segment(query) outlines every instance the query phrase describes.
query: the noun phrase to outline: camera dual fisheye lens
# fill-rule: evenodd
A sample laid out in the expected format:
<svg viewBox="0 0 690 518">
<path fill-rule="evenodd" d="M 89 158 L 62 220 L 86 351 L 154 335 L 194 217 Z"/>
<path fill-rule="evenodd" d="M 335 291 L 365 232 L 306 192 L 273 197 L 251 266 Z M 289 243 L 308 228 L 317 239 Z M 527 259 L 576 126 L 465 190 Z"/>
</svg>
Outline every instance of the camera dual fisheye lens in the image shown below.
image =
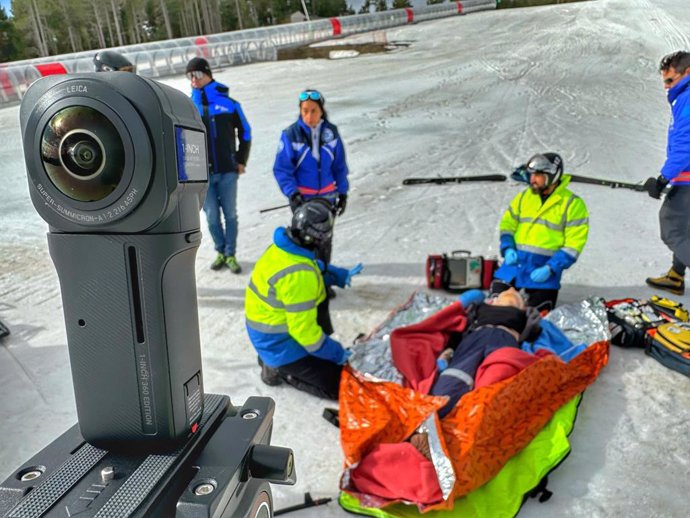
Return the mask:
<svg viewBox="0 0 690 518">
<path fill-rule="evenodd" d="M 86 179 L 100 172 L 105 162 L 105 154 L 103 146 L 98 137 L 84 130 L 75 130 L 63 138 L 60 144 L 60 158 L 63 166 L 70 173 L 82 179 Z"/>
<path fill-rule="evenodd" d="M 86 202 L 101 200 L 114 191 L 123 178 L 125 163 L 124 145 L 118 131 L 110 120 L 99 111 L 88 106 L 71 106 L 58 111 L 50 120 L 44 130 L 41 142 L 41 157 L 45 170 L 51 181 L 60 191 L 74 200 Z"/>
</svg>

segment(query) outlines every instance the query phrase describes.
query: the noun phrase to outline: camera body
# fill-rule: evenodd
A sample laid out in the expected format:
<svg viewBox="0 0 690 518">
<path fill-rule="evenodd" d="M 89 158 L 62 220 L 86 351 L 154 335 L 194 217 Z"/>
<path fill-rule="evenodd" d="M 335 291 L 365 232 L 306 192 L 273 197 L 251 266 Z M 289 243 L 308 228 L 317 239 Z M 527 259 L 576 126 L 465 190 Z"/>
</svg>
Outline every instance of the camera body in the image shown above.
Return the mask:
<svg viewBox="0 0 690 518">
<path fill-rule="evenodd" d="M 194 264 L 201 236 L 199 212 L 205 196 L 208 178 L 205 127 L 195 107 L 184 93 L 134 74 L 113 72 L 44 77 L 28 89 L 21 106 L 20 118 L 30 196 L 39 215 L 49 224 L 49 248 L 60 282 L 80 433 L 90 444 L 111 449 L 143 445 L 147 448 L 168 448 L 195 432 L 203 412 L 203 386 Z"/>
<path fill-rule="evenodd" d="M 176 90 L 125 72 L 46 77 L 32 84 L 21 105 L 20 118 L 31 200 L 49 226 L 48 245 L 60 282 L 79 422 L 16 470 L 0 486 L 0 516 L 89 516 L 259 518 L 274 516 L 270 484 L 295 484 L 296 477 L 292 450 L 270 445 L 275 402 L 267 397 L 250 397 L 241 408 L 232 405 L 228 396 L 203 393 L 194 265 L 201 236 L 199 210 L 207 190 L 208 170 L 204 124 L 191 100 Z"/>
</svg>

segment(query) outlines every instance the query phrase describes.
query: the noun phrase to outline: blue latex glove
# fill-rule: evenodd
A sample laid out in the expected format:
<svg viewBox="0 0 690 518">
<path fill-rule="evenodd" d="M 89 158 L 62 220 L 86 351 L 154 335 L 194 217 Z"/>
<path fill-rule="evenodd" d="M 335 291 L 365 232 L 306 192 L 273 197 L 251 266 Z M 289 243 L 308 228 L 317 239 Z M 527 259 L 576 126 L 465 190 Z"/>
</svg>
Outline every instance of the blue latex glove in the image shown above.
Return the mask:
<svg viewBox="0 0 690 518">
<path fill-rule="evenodd" d="M 484 301 L 485 295 L 483 291 L 478 289 L 471 289 L 461 294 L 458 299 L 464 308 L 468 308 L 470 304 L 476 303 L 480 303 Z"/>
<path fill-rule="evenodd" d="M 330 264 L 329 264 L 324 272 L 323 267 L 320 263 L 319 266 L 323 272 L 324 279 L 326 286 L 337 286 L 341 288 L 345 288 L 345 283 L 346 283 L 349 272 L 347 269 L 343 268 Z"/>
<path fill-rule="evenodd" d="M 353 276 L 357 275 L 361 272 L 363 268 L 363 264 L 362 263 L 358 263 L 358 264 L 348 271 L 347 274 L 345 281 L 345 286 L 351 286 L 351 281 Z"/>
<path fill-rule="evenodd" d="M 507 248 L 504 253 L 504 263 L 507 265 L 513 265 L 517 263 L 518 259 L 518 254 L 516 250 L 512 248 Z"/>
<path fill-rule="evenodd" d="M 552 271 L 548 265 L 543 266 L 538 268 L 531 272 L 530 277 L 532 281 L 538 283 L 542 283 L 548 280 L 552 274 Z"/>
<path fill-rule="evenodd" d="M 345 365 L 348 361 L 351 356 L 352 356 L 353 352 L 351 349 L 344 349 L 343 354 L 341 361 L 337 364 L 341 365 Z"/>
<path fill-rule="evenodd" d="M 448 366 L 448 362 L 444 359 L 439 357 L 436 361 L 437 367 L 439 372 L 441 372 L 445 370 Z"/>
</svg>

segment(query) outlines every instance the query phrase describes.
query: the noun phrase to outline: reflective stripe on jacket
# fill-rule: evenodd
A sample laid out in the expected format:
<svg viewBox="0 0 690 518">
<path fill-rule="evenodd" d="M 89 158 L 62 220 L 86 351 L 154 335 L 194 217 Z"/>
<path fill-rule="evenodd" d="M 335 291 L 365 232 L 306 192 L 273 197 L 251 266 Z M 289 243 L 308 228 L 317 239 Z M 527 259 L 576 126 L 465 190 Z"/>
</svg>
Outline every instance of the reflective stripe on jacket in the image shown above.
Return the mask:
<svg viewBox="0 0 690 518">
<path fill-rule="evenodd" d="M 347 176 L 349 171 L 346 161 L 345 150 L 337 128 L 327 120 L 323 120 L 320 130 L 318 160 L 314 155 L 311 148 L 312 129 L 300 119 L 282 132 L 273 168 L 274 175 L 283 194 L 289 198 L 298 191 L 306 198 L 315 196 L 335 198 L 337 194 L 347 194 L 349 187 Z"/>
<path fill-rule="evenodd" d="M 562 272 L 576 262 L 587 241 L 589 226 L 588 211 L 583 200 L 567 189 L 570 179 L 569 175 L 564 175 L 560 183 L 545 202 L 528 188 L 515 196 L 502 218 L 500 224 L 500 246 L 502 254 L 508 248 L 515 248 L 518 253 L 518 262 L 514 265 L 503 264 L 496 273 L 495 277 L 506 282 L 514 282 L 517 288 L 559 289 Z M 530 272 L 547 263 L 554 274 L 543 283 L 536 283 L 530 279 Z"/>
<path fill-rule="evenodd" d="M 249 336 L 261 359 L 270 367 L 278 367 L 298 360 L 310 354 L 338 363 L 342 361 L 344 350 L 340 344 L 326 335 L 317 322 L 317 306 L 327 298 L 323 277 L 312 251 L 300 247 L 289 239 L 284 228 L 278 228 L 274 235 L 274 242 L 257 261 L 246 290 L 245 303 L 246 324 Z"/>
</svg>

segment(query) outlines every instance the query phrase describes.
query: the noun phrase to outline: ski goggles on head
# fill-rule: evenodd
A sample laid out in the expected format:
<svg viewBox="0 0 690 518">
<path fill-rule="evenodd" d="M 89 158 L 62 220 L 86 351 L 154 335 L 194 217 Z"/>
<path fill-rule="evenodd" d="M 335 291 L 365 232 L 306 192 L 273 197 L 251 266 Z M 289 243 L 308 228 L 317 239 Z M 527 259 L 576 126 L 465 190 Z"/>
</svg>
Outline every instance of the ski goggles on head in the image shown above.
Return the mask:
<svg viewBox="0 0 690 518">
<path fill-rule="evenodd" d="M 201 71 L 191 71 L 186 73 L 186 77 L 191 81 L 193 79 L 200 80 L 207 74 Z"/>
<path fill-rule="evenodd" d="M 309 100 L 317 101 L 322 101 L 323 99 L 322 95 L 318 91 L 314 90 L 307 90 L 299 93 L 299 101 L 302 102 Z"/>
</svg>

